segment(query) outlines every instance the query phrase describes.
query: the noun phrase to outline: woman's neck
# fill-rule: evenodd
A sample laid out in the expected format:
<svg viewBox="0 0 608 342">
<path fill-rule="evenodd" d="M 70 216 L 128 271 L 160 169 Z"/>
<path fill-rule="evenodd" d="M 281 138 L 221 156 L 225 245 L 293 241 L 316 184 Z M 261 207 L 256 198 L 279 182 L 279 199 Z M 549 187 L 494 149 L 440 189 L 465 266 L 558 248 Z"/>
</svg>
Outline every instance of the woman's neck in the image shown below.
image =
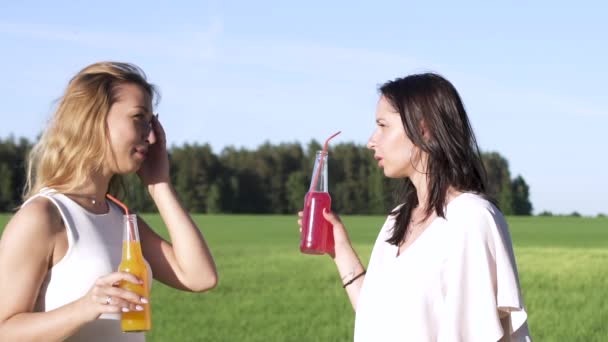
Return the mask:
<svg viewBox="0 0 608 342">
<path fill-rule="evenodd" d="M 417 173 L 410 178 L 410 182 L 411 181 L 416 190 L 416 194 L 418 199 L 418 207 L 425 211 L 427 206 L 428 194 L 428 178 L 426 174 Z"/>
<path fill-rule="evenodd" d="M 424 212 L 426 213 L 428 209 L 429 183 L 428 176 L 424 174 L 419 173 L 410 178 L 412 183 L 416 190 L 416 194 L 418 199 L 418 205 L 417 207 L 418 211 Z M 445 201 L 444 206 L 446 205 L 453 199 L 463 193 L 452 186 L 449 186 L 445 194 Z M 434 209 L 431 209 L 431 215 L 434 211 Z"/>
<path fill-rule="evenodd" d="M 100 203 L 104 202 L 105 196 L 108 192 L 111 176 L 104 176 L 100 174 L 92 174 L 89 178 L 89 182 L 82 184 L 69 193 L 76 197 L 80 197 L 85 198 L 89 200 L 93 203 Z"/>
</svg>

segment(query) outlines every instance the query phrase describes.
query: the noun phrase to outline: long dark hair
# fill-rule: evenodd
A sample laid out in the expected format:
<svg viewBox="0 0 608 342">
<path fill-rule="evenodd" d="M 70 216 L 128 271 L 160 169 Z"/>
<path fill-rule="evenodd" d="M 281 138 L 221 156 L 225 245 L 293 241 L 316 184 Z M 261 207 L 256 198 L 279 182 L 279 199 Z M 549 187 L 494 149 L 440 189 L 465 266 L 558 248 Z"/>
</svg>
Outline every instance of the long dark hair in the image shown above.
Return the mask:
<svg viewBox="0 0 608 342">
<path fill-rule="evenodd" d="M 457 191 L 478 193 L 486 197 L 486 173 L 482 163 L 478 146 L 464 106 L 458 93 L 454 86 L 442 76 L 432 73 L 416 74 L 386 82 L 378 89 L 400 115 L 406 135 L 419 150 L 428 154 L 428 162 L 426 166 L 429 193 L 427 199 L 425 217 L 428 218 L 434 210 L 439 217 L 445 217 L 446 194 L 449 187 L 454 187 Z M 409 178 L 405 178 L 399 202 L 404 204 L 390 213 L 397 216 L 391 237 L 386 241 L 397 246 L 404 240 L 413 209 L 419 205 L 416 190 Z"/>
</svg>

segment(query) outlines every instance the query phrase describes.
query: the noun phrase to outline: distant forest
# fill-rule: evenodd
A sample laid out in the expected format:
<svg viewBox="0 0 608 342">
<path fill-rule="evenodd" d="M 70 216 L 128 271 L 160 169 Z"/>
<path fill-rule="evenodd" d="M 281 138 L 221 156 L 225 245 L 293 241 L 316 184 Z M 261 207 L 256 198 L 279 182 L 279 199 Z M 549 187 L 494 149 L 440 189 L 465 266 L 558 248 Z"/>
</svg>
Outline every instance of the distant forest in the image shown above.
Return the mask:
<svg viewBox="0 0 608 342">
<path fill-rule="evenodd" d="M 297 143 L 264 144 L 253 150 L 241 148 L 226 147 L 218 154 L 213 153 L 210 145 L 188 144 L 169 148 L 172 180 L 182 202 L 189 211 L 195 213 L 240 213 L 293 214 L 302 208 L 304 196 L 309 187 L 316 152 L 323 147 L 314 139 L 304 147 Z M 400 181 L 385 178 L 366 146 L 349 143 L 342 143 L 330 146 L 328 159 L 329 189 L 332 199 L 332 210 L 342 214 L 385 214 L 396 205 L 395 190 L 400 188 Z M 529 199 L 529 187 L 521 175 L 511 177 L 507 160 L 497 152 L 483 152 L 482 157 L 487 171 L 489 192 L 505 215 L 532 215 L 532 206 Z M 25 159 L 33 143 L 24 138 L 18 139 L 10 137 L 0 140 L 0 212 L 10 212 L 20 205 L 25 175 Z M 156 210 L 147 192 L 135 175 L 126 177 L 123 198 L 130 207 L 139 212 L 152 212 Z"/>
</svg>

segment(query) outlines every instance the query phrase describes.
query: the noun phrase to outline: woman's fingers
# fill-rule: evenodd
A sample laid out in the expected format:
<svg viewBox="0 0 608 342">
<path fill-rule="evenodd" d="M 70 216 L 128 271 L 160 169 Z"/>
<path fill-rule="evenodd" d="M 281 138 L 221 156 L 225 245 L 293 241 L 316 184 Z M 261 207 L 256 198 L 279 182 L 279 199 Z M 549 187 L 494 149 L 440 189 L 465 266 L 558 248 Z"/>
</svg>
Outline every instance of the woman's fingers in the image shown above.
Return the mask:
<svg viewBox="0 0 608 342">
<path fill-rule="evenodd" d="M 116 287 L 110 287 L 103 290 L 107 296 L 112 297 L 117 302 L 125 302 L 123 303 L 129 302 L 137 304 L 143 304 L 147 302 L 147 298 L 142 297 L 136 293 L 131 291 Z"/>
<path fill-rule="evenodd" d="M 127 272 L 115 272 L 106 276 L 99 278 L 91 292 L 92 294 L 93 301 L 103 306 L 102 309 L 103 312 L 114 312 L 134 310 L 141 309 L 141 304 L 148 303 L 147 299 L 132 291 L 118 287 L 121 281 L 124 281 L 139 285 L 143 283 L 141 280 L 132 274 Z"/>
<path fill-rule="evenodd" d="M 118 285 L 121 281 L 125 281 L 130 282 L 136 284 L 143 284 L 143 281 L 138 278 L 132 274 L 127 272 L 114 272 L 100 278 L 96 282 L 96 286 L 114 286 Z"/>
<path fill-rule="evenodd" d="M 148 298 L 144 298 L 130 290 L 118 287 L 122 282 L 126 282 L 127 284 L 142 285 L 143 283 L 139 278 L 130 273 L 124 272 L 114 272 L 98 278 L 87 294 L 78 300 L 78 305 L 80 306 L 84 316 L 89 320 L 93 320 L 98 318 L 100 314 L 107 313 L 116 313 L 143 310 L 143 304 L 148 303 Z"/>
<path fill-rule="evenodd" d="M 141 311 L 145 308 L 140 304 L 136 304 L 132 303 L 122 300 L 117 300 L 113 298 L 111 304 L 104 304 L 100 305 L 100 313 L 115 313 L 137 311 Z"/>
<path fill-rule="evenodd" d="M 155 114 L 157 115 L 154 115 L 152 121 L 153 127 L 155 134 L 163 146 L 166 144 L 166 135 L 164 129 L 160 123 L 159 118 L 158 119 L 159 114 Z"/>
<path fill-rule="evenodd" d="M 340 219 L 337 215 L 330 211 L 324 208 L 323 210 L 323 214 L 324 218 L 334 226 L 339 225 L 343 224 L 342 223 Z"/>
<path fill-rule="evenodd" d="M 298 213 L 298 218 L 299 218 L 297 222 L 298 223 L 300 234 L 302 231 L 302 221 L 303 213 L 304 212 L 300 211 Z"/>
<path fill-rule="evenodd" d="M 104 287 L 97 287 L 93 290 L 98 294 L 93 295 L 93 301 L 98 304 L 98 307 L 101 313 L 113 313 L 135 311 L 141 311 L 144 309 L 142 305 L 148 303 L 147 299 L 140 296 L 134 292 L 111 286 L 106 286 Z"/>
</svg>

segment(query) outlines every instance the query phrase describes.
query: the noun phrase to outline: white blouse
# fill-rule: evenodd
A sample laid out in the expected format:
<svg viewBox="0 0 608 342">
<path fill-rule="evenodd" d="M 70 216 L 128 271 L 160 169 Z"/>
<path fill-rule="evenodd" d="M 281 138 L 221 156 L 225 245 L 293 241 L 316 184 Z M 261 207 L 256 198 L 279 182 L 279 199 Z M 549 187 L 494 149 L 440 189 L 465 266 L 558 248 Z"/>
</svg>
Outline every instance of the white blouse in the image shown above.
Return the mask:
<svg viewBox="0 0 608 342">
<path fill-rule="evenodd" d="M 398 256 L 398 247 L 385 242 L 390 236 L 395 219 L 392 215 L 388 217 L 377 238 L 357 304 L 355 326 L 355 341 L 460 341 L 464 342 L 483 341 L 532 341 L 527 326 L 527 317 L 520 291 L 517 270 L 507 224 L 499 210 L 489 202 L 477 194 L 465 193 L 453 199 L 446 207 L 446 218 L 436 218 L 411 246 Z"/>
</svg>

